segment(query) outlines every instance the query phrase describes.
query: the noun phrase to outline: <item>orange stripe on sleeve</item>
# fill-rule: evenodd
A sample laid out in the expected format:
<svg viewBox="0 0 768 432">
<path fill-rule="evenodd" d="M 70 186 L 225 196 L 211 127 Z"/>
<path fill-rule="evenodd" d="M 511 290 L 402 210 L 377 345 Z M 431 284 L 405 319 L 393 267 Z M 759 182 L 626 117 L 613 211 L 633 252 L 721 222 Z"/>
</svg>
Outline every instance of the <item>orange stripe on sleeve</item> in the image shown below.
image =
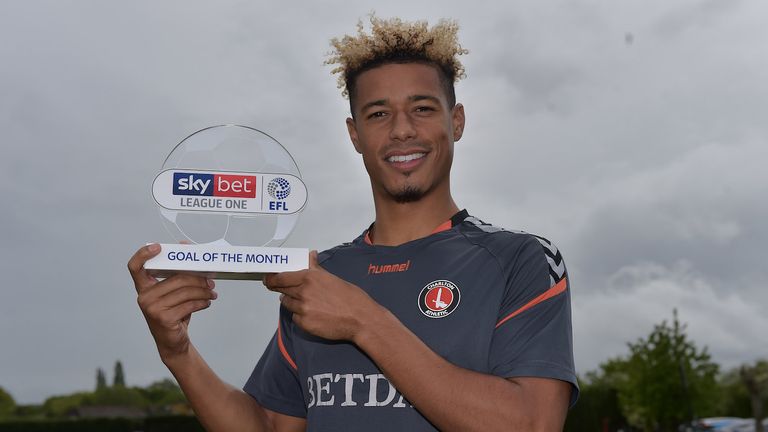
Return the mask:
<svg viewBox="0 0 768 432">
<path fill-rule="evenodd" d="M 543 302 L 565 291 L 567 286 L 567 278 L 563 278 L 555 285 L 520 308 L 503 318 L 496 324 L 495 328 L 497 328 L 505 322 L 514 317 L 538 304 Z"/>
<path fill-rule="evenodd" d="M 284 358 L 290 365 L 294 370 L 298 369 L 296 364 L 291 357 L 287 351 L 284 345 L 282 338 L 281 328 L 280 323 L 278 323 L 277 336 L 279 349 L 282 354 Z"/>
</svg>

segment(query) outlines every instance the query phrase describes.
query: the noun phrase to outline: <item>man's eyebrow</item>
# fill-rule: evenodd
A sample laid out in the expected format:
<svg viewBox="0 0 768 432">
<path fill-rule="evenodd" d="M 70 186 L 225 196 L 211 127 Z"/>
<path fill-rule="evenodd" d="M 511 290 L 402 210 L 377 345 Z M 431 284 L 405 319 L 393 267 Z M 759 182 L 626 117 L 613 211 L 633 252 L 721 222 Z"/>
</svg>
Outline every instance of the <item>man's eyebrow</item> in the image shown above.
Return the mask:
<svg viewBox="0 0 768 432">
<path fill-rule="evenodd" d="M 429 95 L 413 95 L 415 96 L 410 96 L 409 99 L 410 101 L 415 102 L 423 100 L 428 100 L 439 104 L 441 102 L 440 101 L 437 97 Z"/>
<path fill-rule="evenodd" d="M 367 103 L 361 107 L 360 112 L 364 111 L 371 107 L 376 106 L 385 106 L 387 103 L 386 99 L 378 99 L 380 100 L 375 100 Z"/>
</svg>

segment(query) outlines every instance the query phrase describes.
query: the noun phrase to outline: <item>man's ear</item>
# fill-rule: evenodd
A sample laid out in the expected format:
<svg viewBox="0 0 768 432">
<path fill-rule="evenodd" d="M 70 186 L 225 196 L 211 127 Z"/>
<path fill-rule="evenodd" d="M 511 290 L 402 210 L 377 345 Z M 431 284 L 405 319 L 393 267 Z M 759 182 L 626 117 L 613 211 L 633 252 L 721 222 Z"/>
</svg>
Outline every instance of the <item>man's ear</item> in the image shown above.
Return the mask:
<svg viewBox="0 0 768 432">
<path fill-rule="evenodd" d="M 350 139 L 356 151 L 360 154 L 362 153 L 359 143 L 358 134 L 356 128 L 355 120 L 351 117 L 346 119 L 346 124 L 348 131 Z"/>
<path fill-rule="evenodd" d="M 463 135 L 463 132 L 465 124 L 465 116 L 463 104 L 457 103 L 452 110 L 452 118 L 453 138 L 454 142 L 459 141 Z"/>
</svg>

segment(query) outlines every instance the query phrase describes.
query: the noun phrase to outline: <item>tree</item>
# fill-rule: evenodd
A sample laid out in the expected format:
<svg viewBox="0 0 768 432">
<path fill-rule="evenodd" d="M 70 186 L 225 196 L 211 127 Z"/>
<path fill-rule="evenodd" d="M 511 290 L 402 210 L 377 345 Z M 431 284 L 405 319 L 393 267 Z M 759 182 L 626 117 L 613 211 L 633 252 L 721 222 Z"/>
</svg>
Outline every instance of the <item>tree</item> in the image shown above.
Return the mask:
<svg viewBox="0 0 768 432">
<path fill-rule="evenodd" d="M 113 386 L 118 387 L 125 387 L 125 380 L 123 368 L 122 363 L 118 360 L 115 364 L 114 371 Z"/>
<path fill-rule="evenodd" d="M 154 405 L 166 405 L 182 403 L 187 403 L 186 398 L 178 385 L 172 380 L 167 378 L 152 383 L 148 386 L 140 390 L 147 401 Z"/>
<path fill-rule="evenodd" d="M 747 418 L 753 415 L 750 406 L 750 396 L 741 378 L 740 368 L 736 367 L 722 373 L 719 379 L 719 390 L 720 398 L 718 411 L 718 415 L 725 416 Z"/>
<path fill-rule="evenodd" d="M 77 392 L 72 394 L 57 396 L 52 396 L 46 399 L 43 405 L 43 410 L 47 418 L 62 418 L 69 414 L 74 410 L 83 405 L 84 403 L 91 394 L 87 392 Z"/>
<path fill-rule="evenodd" d="M 1 387 L 0 388 L 0 419 L 9 417 L 13 414 L 16 408 L 16 404 L 12 396 Z"/>
<path fill-rule="evenodd" d="M 763 432 L 763 427 L 762 423 L 763 415 L 763 400 L 768 394 L 768 361 L 763 360 L 758 362 L 753 366 L 749 366 L 745 365 L 740 368 L 740 373 L 741 379 L 749 394 L 752 408 L 752 414 L 755 420 L 755 432 Z"/>
<path fill-rule="evenodd" d="M 106 380 L 106 378 L 104 370 L 100 368 L 97 368 L 96 379 L 96 389 L 97 391 L 101 389 L 103 389 L 107 387 Z"/>
<path fill-rule="evenodd" d="M 580 394 L 578 403 L 569 411 L 564 428 L 564 432 L 597 431 L 614 431 L 622 429 L 626 430 L 628 423 L 621 411 L 616 386 L 609 377 L 599 371 L 589 371 L 583 378 L 579 377 Z"/>
<path fill-rule="evenodd" d="M 601 366 L 606 373 L 616 385 L 622 410 L 631 423 L 647 431 L 653 430 L 676 431 L 679 424 L 693 420 L 698 415 L 710 414 L 715 405 L 717 388 L 716 377 L 719 367 L 712 361 L 706 347 L 700 351 L 686 336 L 686 326 L 680 323 L 675 309 L 671 326 L 665 321 L 655 327 L 646 339 L 640 338 L 634 343 L 628 343 L 630 353 L 628 357 L 611 360 Z"/>
<path fill-rule="evenodd" d="M 82 401 L 82 405 L 101 405 L 120 406 L 145 407 L 148 403 L 139 389 L 134 387 L 127 387 L 119 385 L 103 388 L 87 395 Z"/>
</svg>

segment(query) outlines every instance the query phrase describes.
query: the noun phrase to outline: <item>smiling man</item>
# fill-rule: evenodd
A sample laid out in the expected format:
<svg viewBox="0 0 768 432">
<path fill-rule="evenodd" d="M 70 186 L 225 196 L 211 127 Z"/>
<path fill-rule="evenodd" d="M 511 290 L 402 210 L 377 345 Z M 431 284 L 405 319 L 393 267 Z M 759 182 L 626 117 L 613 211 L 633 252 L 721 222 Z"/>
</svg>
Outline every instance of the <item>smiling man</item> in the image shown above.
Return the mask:
<svg viewBox="0 0 768 432">
<path fill-rule="evenodd" d="M 451 195 L 450 176 L 454 145 L 462 136 L 465 122 L 464 106 L 455 102 L 454 83 L 464 72 L 456 56 L 466 53 L 456 41 L 457 24 L 443 21 L 435 26 L 372 18 L 372 34 L 360 33 L 331 41 L 336 51 L 328 63 L 338 65 L 341 86 L 349 97 L 351 114 L 346 123 L 352 144 L 362 158 L 370 178 L 377 219 L 355 240 L 319 254 L 311 253 L 309 270 L 271 275 L 264 280 L 267 288 L 281 293 L 280 319 L 276 333 L 242 391 L 224 384 L 205 363 L 187 337 L 186 327 L 191 313 L 207 307 L 216 296 L 211 280 L 179 275 L 158 283 L 143 272 L 142 263 L 159 251 L 156 244 L 140 249 L 129 263 L 142 307 L 162 358 L 178 380 L 202 422 L 210 430 L 298 431 L 307 430 L 384 430 L 388 431 L 457 430 L 561 431 L 569 403 L 576 401 L 577 389 L 573 362 L 568 278 L 558 249 L 544 238 L 518 231 L 507 231 L 485 223 L 458 208 Z"/>
</svg>

